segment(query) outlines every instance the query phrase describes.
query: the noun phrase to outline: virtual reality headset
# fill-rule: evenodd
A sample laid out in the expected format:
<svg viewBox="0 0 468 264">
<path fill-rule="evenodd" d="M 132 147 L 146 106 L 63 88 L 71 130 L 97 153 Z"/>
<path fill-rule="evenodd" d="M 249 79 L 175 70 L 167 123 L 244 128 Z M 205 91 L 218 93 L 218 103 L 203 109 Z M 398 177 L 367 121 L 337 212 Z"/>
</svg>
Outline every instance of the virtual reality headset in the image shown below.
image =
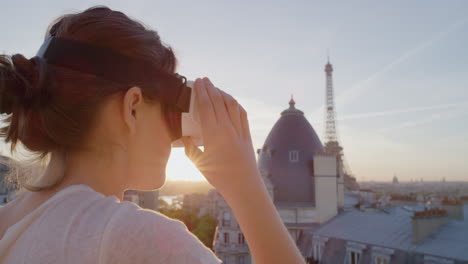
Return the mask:
<svg viewBox="0 0 468 264">
<path fill-rule="evenodd" d="M 36 56 L 40 57 L 50 64 L 97 76 L 104 79 L 132 86 L 149 87 L 157 91 L 158 98 L 164 107 L 164 116 L 169 129 L 173 147 L 184 147 L 180 139 L 183 136 L 191 136 L 194 143 L 198 146 L 203 146 L 203 141 L 201 135 L 201 130 L 198 112 L 195 106 L 194 97 L 193 82 L 187 81 L 185 77 L 176 73 L 167 73 L 157 69 L 151 64 L 147 62 L 134 59 L 108 48 L 96 46 L 88 43 L 71 39 L 50 36 L 43 44 L 39 50 Z"/>
</svg>

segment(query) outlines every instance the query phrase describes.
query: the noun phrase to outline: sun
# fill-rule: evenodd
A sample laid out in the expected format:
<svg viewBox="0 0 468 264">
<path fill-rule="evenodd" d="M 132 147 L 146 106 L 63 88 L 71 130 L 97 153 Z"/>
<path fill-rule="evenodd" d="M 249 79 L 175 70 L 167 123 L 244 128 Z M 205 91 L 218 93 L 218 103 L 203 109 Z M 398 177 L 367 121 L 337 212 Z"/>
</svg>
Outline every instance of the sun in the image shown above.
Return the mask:
<svg viewBox="0 0 468 264">
<path fill-rule="evenodd" d="M 202 181 L 206 181 L 205 177 L 200 173 L 192 162 L 186 156 L 183 148 L 173 148 L 166 168 L 166 180 L 179 180 Z"/>
</svg>

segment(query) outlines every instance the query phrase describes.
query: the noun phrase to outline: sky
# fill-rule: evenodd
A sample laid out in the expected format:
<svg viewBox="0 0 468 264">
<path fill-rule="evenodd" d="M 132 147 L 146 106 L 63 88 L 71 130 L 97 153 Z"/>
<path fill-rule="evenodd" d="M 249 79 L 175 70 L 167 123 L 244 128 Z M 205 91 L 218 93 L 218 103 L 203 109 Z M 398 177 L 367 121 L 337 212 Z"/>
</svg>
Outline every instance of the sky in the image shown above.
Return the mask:
<svg viewBox="0 0 468 264">
<path fill-rule="evenodd" d="M 40 46 L 47 26 L 53 19 L 65 13 L 81 11 L 95 5 L 106 5 L 142 22 L 159 33 L 163 41 L 173 48 L 179 61 L 178 72 L 191 79 L 208 76 L 216 86 L 233 95 L 247 110 L 255 148 L 261 148 L 270 130 L 288 104 L 291 95 L 321 138 L 324 133 L 325 74 L 324 69 L 328 51 L 334 68 L 333 77 L 339 138 L 349 165 L 357 179 L 363 181 L 390 181 L 394 174 L 402 181 L 422 178 L 426 181 L 439 181 L 444 177 L 449 181 L 468 180 L 468 1 L 397 0 L 391 1 L 206 1 L 63 1 L 18 1 L 3 1 L 0 19 L 0 53 L 12 54 L 19 53 L 32 57 Z M 185 156 L 182 149 L 173 149 L 167 169 L 167 179 L 204 180 L 202 176 Z M 8 146 L 2 145 L 2 153 L 7 154 Z"/>
</svg>

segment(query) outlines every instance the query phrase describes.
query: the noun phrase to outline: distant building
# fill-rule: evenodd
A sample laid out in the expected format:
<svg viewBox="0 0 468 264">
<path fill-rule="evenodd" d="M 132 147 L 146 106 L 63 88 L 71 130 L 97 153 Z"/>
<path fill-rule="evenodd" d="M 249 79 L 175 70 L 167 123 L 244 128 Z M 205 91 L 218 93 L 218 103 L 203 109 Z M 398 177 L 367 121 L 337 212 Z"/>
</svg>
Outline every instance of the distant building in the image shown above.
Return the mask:
<svg viewBox="0 0 468 264">
<path fill-rule="evenodd" d="M 201 208 L 203 203 L 206 199 L 206 195 L 198 193 L 194 193 L 190 194 L 183 195 L 183 199 L 182 208 L 184 211 L 192 212 L 196 214 L 198 214 Z"/>
<path fill-rule="evenodd" d="M 377 195 L 373 190 L 369 189 L 361 189 L 357 192 L 359 193 L 361 203 L 366 203 L 371 204 L 376 202 L 377 200 Z"/>
<path fill-rule="evenodd" d="M 424 202 L 418 201 L 418 197 L 415 195 L 403 195 L 393 194 L 391 195 L 390 196 L 390 205 L 396 207 L 408 206 L 411 207 L 416 206 L 420 204 L 424 204 L 422 203 Z"/>
<path fill-rule="evenodd" d="M 399 183 L 398 179 L 396 175 L 394 175 L 392 182 L 394 184 L 398 184 Z"/>
<path fill-rule="evenodd" d="M 218 212 L 222 206 L 218 204 L 223 203 L 227 205 L 224 200 L 221 196 L 216 190 L 217 189 L 211 189 L 205 196 L 199 211 L 199 217 L 203 216 L 204 215 L 209 215 L 215 218 L 219 217 L 218 216 Z"/>
<path fill-rule="evenodd" d="M 217 222 L 217 226 L 213 243 L 213 249 L 218 257 L 223 261 L 223 264 L 248 264 L 253 263 L 247 243 L 234 215 L 226 202 L 218 192 L 213 190 L 212 192 L 210 191 L 211 197 L 216 205 L 216 209 L 214 211 Z"/>
<path fill-rule="evenodd" d="M 132 202 L 136 204 L 145 209 L 149 209 L 151 210 L 158 211 L 158 205 L 159 191 L 145 191 L 131 190 L 127 190 L 124 194 L 124 198 L 123 200 Z"/>
<path fill-rule="evenodd" d="M 11 185 L 6 182 L 5 182 L 7 174 L 10 173 L 10 169 L 12 162 L 14 162 L 15 161 L 10 158 L 5 156 L 0 156 L 0 206 L 12 200 L 15 192 L 16 190 Z"/>
<path fill-rule="evenodd" d="M 10 191 L 10 190 L 5 182 L 4 182 L 6 174 L 9 172 L 9 167 L 4 164 L 0 164 L 0 205 L 6 204 L 8 201 L 8 195 Z"/>
</svg>

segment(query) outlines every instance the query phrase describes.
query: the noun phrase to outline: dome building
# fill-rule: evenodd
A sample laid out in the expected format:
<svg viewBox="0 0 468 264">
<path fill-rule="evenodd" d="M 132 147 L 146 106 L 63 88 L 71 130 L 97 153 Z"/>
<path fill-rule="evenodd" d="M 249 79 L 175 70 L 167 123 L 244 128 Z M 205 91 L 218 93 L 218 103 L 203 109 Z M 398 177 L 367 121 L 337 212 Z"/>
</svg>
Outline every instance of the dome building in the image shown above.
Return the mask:
<svg viewBox="0 0 468 264">
<path fill-rule="evenodd" d="M 314 179 L 311 175 L 313 167 L 312 163 L 314 155 L 324 153 L 324 149 L 320 140 L 315 131 L 305 117 L 303 112 L 295 108 L 295 102 L 292 97 L 289 103 L 289 108 L 283 111 L 279 120 L 275 123 L 264 144 L 262 149 L 258 149 L 258 167 L 264 177 L 268 178 L 274 187 L 274 201 L 276 205 L 294 205 L 315 206 L 315 186 Z"/>
<path fill-rule="evenodd" d="M 303 112 L 295 107 L 295 100 L 291 98 L 288 109 L 282 111 L 279 119 L 274 125 L 261 149 L 257 150 L 258 156 L 258 167 L 272 199 L 283 221 L 294 239 L 298 239 L 301 233 L 305 228 L 328 221 L 338 213 L 338 205 L 342 203 L 343 184 L 343 174 L 338 165 L 336 155 L 327 154 L 318 136 L 314 129 L 305 117 Z"/>
<path fill-rule="evenodd" d="M 293 238 L 297 242 L 304 230 L 316 226 L 327 221 L 336 216 L 343 197 L 343 173 L 338 164 L 336 155 L 326 154 L 323 146 L 317 134 L 305 117 L 303 112 L 295 107 L 295 100 L 291 98 L 288 108 L 281 112 L 280 117 L 269 133 L 262 148 L 257 150 L 258 158 L 257 164 L 263 180 L 282 220 Z M 214 248 L 216 255 L 222 259 L 225 264 L 248 264 L 253 263 L 241 231 L 230 209 L 227 205 L 219 208 L 218 217 L 218 224 L 215 237 Z"/>
</svg>

